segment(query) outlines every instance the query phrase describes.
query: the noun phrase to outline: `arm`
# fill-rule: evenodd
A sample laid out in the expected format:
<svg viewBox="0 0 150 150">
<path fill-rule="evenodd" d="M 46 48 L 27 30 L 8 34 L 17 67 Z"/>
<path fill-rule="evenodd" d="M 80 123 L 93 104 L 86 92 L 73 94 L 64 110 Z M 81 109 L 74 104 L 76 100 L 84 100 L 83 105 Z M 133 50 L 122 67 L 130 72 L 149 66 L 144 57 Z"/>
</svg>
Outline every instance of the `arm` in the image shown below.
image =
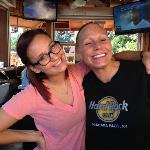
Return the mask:
<svg viewBox="0 0 150 150">
<path fill-rule="evenodd" d="M 146 51 L 142 53 L 143 57 L 142 56 L 142 60 L 146 68 L 147 73 L 150 74 L 150 52 L 146 52 Z"/>
<path fill-rule="evenodd" d="M 133 60 L 134 61 L 143 59 L 142 60 L 146 68 L 147 73 L 150 74 L 150 52 L 144 51 L 124 51 L 113 55 L 113 57 L 117 60 L 122 60 L 120 59 L 125 60 Z"/>
<path fill-rule="evenodd" d="M 42 149 L 43 150 L 45 149 L 44 139 L 42 135 L 39 131 L 27 130 L 14 130 L 8 129 L 9 127 L 18 121 L 18 120 L 9 115 L 1 108 L 0 109 L 0 121 L 1 119 L 0 128 L 0 144 L 7 144 L 21 142 L 36 142 Z"/>
<path fill-rule="evenodd" d="M 79 76 L 83 79 L 86 74 L 90 71 L 89 67 L 82 61 L 81 61 L 77 63 L 72 65 L 72 68 L 74 71 L 75 72 L 79 75 L 81 75 Z"/>
<path fill-rule="evenodd" d="M 141 52 L 142 51 L 124 51 L 117 53 L 112 56 L 117 60 L 122 60 L 120 59 L 125 60 L 136 60 L 134 61 L 139 60 L 141 60 L 141 54 L 140 56 Z"/>
</svg>

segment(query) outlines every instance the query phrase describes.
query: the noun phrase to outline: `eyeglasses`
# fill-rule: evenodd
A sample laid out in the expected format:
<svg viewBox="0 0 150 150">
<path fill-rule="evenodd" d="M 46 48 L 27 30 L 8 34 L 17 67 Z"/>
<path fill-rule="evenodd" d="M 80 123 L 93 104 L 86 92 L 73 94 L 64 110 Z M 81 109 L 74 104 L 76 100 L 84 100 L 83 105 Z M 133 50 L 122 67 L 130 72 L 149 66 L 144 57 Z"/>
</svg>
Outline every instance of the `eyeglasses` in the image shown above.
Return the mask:
<svg viewBox="0 0 150 150">
<path fill-rule="evenodd" d="M 55 41 L 51 43 L 54 43 L 52 44 L 51 44 L 49 48 L 49 52 L 46 54 L 41 55 L 39 59 L 36 63 L 29 63 L 34 66 L 36 65 L 40 65 L 39 64 L 42 66 L 46 66 L 51 60 L 51 54 L 55 54 L 56 55 L 61 51 L 60 42 L 56 41 Z"/>
</svg>

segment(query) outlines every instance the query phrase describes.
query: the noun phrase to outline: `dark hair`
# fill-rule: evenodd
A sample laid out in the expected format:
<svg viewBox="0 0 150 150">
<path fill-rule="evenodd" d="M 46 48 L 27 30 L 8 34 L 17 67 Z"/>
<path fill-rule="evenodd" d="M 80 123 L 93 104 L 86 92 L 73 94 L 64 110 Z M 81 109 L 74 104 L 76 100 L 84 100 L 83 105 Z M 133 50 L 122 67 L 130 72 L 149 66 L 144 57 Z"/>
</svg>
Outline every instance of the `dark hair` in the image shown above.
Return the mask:
<svg viewBox="0 0 150 150">
<path fill-rule="evenodd" d="M 49 37 L 50 37 L 47 32 L 41 29 L 35 29 L 33 30 L 29 30 L 24 32 L 20 37 L 17 43 L 17 47 L 16 48 L 18 55 L 21 59 L 22 62 L 27 66 L 28 70 L 28 77 L 30 82 L 40 94 L 43 98 L 46 101 L 50 103 L 48 100 L 50 99 L 50 93 L 49 93 L 47 88 L 46 87 L 43 83 L 43 79 L 47 77 L 46 76 L 44 73 L 36 73 L 31 70 L 28 66 L 30 65 L 30 61 L 27 55 L 27 50 L 32 41 L 36 35 L 41 35 L 39 34 L 45 35 Z"/>
</svg>

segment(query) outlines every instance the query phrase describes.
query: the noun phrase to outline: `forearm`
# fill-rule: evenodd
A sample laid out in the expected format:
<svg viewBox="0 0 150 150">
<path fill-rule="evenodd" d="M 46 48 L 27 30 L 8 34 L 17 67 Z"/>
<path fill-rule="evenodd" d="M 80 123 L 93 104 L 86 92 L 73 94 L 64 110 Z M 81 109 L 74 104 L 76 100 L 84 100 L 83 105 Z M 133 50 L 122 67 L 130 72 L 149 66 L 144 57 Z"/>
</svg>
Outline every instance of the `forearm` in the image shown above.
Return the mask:
<svg viewBox="0 0 150 150">
<path fill-rule="evenodd" d="M 132 61 L 136 60 L 134 61 L 138 60 L 141 60 L 141 54 L 140 56 L 141 52 L 142 51 L 122 51 L 124 52 L 117 53 L 112 56 L 117 60 L 134 60 Z"/>
<path fill-rule="evenodd" d="M 39 131 L 29 130 L 15 130 L 7 129 L 9 130 L 5 130 L 1 132 L 0 133 L 0 144 L 7 144 L 21 142 L 34 142 L 38 143 L 39 142 L 41 137 L 39 136 L 42 136 Z"/>
</svg>

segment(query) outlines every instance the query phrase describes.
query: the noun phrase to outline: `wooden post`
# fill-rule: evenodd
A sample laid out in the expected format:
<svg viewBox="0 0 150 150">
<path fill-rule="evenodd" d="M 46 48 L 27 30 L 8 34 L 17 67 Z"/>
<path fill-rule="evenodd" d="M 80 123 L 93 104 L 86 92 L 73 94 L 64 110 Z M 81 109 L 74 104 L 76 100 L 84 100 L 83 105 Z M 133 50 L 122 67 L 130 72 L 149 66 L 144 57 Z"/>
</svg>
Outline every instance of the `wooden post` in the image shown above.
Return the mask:
<svg viewBox="0 0 150 150">
<path fill-rule="evenodd" d="M 9 53 L 10 55 L 8 48 L 9 50 L 9 13 L 7 9 L 2 7 L 1 5 L 0 8 L 0 61 L 3 61 L 5 66 L 9 66 Z"/>
</svg>

